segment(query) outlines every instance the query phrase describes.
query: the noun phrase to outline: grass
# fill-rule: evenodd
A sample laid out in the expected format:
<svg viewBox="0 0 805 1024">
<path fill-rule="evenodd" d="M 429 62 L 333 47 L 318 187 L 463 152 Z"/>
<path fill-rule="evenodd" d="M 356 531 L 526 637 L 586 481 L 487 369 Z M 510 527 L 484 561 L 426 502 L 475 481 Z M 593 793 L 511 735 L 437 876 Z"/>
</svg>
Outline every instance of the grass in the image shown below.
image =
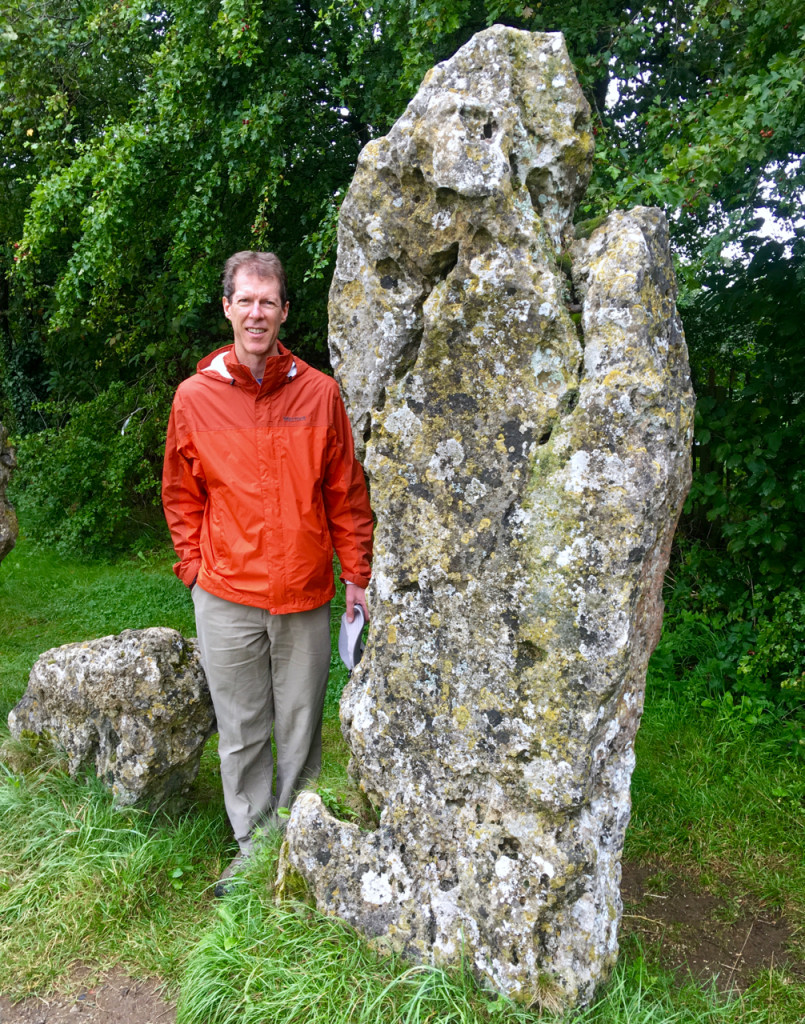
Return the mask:
<svg viewBox="0 0 805 1024">
<path fill-rule="evenodd" d="M 124 629 L 169 626 L 187 635 L 195 635 L 192 603 L 185 588 L 171 572 L 172 557 L 165 549 L 112 564 L 70 562 L 33 549 L 23 539 L 0 566 L 0 666 L 0 714 L 3 720 L 26 686 L 30 668 L 40 653 L 62 644 L 118 633 Z"/>
<path fill-rule="evenodd" d="M 0 789 L 0 820 L 3 828 L 2 867 L 0 871 L 0 944 L 5 981 L 1 990 L 31 991 L 49 987 L 68 974 L 78 960 L 100 967 L 115 966 L 177 979 L 186 950 L 188 932 L 204 925 L 201 897 L 216 877 L 216 862 L 209 849 L 222 846 L 226 838 L 219 814 L 195 813 L 168 824 L 136 810 L 113 811 L 109 795 L 94 778 L 76 782 L 52 765 L 50 771 L 21 774 L 5 770 Z"/>
<path fill-rule="evenodd" d="M 135 976 L 157 975 L 178 995 L 178 1024 L 318 1024 L 492 1024 L 536 1024 L 540 1015 L 480 989 L 466 972 L 427 969 L 377 955 L 349 928 L 299 902 L 275 903 L 271 891 L 280 837 L 269 836 L 238 887 L 224 901 L 212 901 L 210 888 L 233 849 L 221 802 L 214 744 L 209 745 L 184 818 L 169 820 L 131 809 L 119 813 L 96 779 L 70 779 L 57 755 L 6 741 L 0 771 L 0 992 L 16 996 L 68 986 L 77 961 L 99 973 L 115 965 Z M 728 892 L 734 905 L 784 914 L 792 927 L 794 950 L 802 957 L 805 928 L 805 788 L 801 768 L 767 733 L 736 720 L 707 718 L 694 703 L 671 696 L 655 678 L 639 737 L 633 788 L 634 809 L 625 855 L 652 865 L 658 878 L 681 872 L 712 892 Z M 193 635 L 192 602 L 170 571 L 170 556 L 162 551 L 128 561 L 82 565 L 37 552 L 21 543 L 0 566 L 0 710 L 4 715 L 22 694 L 31 664 L 49 646 L 150 625 L 169 625 Z M 766 970 L 739 996 L 666 971 L 658 945 L 632 933 L 624 938 L 619 966 L 599 1003 L 563 1020 L 572 1024 L 799 1024 L 805 1017 L 805 986 L 781 970 Z M 347 751 L 338 726 L 338 700 L 348 675 L 335 656 L 325 711 L 325 754 L 320 793 L 342 813 L 362 814 L 363 807 L 346 774 Z M 342 605 L 333 610 L 333 638 L 337 633 Z"/>
<path fill-rule="evenodd" d="M 637 762 L 632 782 L 633 812 L 625 849 L 625 857 L 637 860 L 661 859 L 682 865 L 705 881 L 727 875 L 749 902 L 783 914 L 802 928 L 805 924 L 805 776 L 802 759 L 782 746 L 768 729 L 753 726 L 737 718 L 718 721 L 706 716 L 692 701 L 658 697 L 652 700 L 650 687 L 648 710 L 636 744 Z M 800 933 L 799 949 L 805 957 L 805 934 Z"/>
<path fill-rule="evenodd" d="M 320 915 L 303 904 L 271 905 L 268 897 L 278 845 L 268 844 L 251 868 L 241 887 L 217 909 L 218 921 L 190 956 L 178 1007 L 177 1024 L 261 1024 L 268 1021 L 286 1024 L 329 1024 L 333 1021 L 367 1024 L 391 1022 L 441 1024 L 535 1024 L 545 1016 L 479 989 L 467 973 L 408 966 L 392 958 L 375 957 L 344 925 Z M 778 1004 L 768 991 L 771 974 L 738 998 L 724 998 L 714 987 L 682 980 L 653 966 L 638 942 L 630 942 L 602 999 L 585 1011 L 565 1017 L 566 1024 L 772 1024 L 801 1021 L 795 1006 L 788 1018 L 778 1015 Z"/>
</svg>

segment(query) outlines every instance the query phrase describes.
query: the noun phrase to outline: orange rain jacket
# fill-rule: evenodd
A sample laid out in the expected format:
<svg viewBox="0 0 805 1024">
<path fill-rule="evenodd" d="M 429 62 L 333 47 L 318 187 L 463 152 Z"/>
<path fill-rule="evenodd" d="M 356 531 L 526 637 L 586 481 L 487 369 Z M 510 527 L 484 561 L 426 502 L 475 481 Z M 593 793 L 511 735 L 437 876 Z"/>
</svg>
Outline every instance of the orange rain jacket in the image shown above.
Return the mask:
<svg viewBox="0 0 805 1024">
<path fill-rule="evenodd" d="M 263 383 L 258 383 L 247 367 L 238 363 L 231 344 L 200 360 L 197 373 L 180 384 L 173 402 L 168 431 L 163 474 L 163 506 L 179 561 L 173 570 L 188 587 L 197 579 L 203 589 L 224 599 L 281 614 L 316 609 L 334 596 L 333 545 L 338 555 L 344 578 L 364 588 L 369 582 L 372 545 L 372 517 L 362 468 L 355 458 L 350 425 L 335 381 L 297 358 L 280 343 L 278 356 L 268 358 Z"/>
</svg>

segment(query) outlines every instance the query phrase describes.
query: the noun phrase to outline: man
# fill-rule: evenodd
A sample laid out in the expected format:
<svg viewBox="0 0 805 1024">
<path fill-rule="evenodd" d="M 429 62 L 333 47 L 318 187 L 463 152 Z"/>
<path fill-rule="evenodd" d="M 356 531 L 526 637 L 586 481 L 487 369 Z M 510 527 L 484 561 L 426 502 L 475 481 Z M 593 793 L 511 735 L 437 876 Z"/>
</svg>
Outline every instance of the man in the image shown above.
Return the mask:
<svg viewBox="0 0 805 1024">
<path fill-rule="evenodd" d="M 177 390 L 169 423 L 163 475 L 163 506 L 179 561 L 173 571 L 192 591 L 201 653 L 217 718 L 225 808 L 241 851 L 215 887 L 218 895 L 251 851 L 254 829 L 276 820 L 276 810 L 289 807 L 297 791 L 318 775 L 321 761 L 321 719 L 330 661 L 329 603 L 334 594 L 333 547 L 339 557 L 346 586 L 347 618 L 352 621 L 356 604 L 368 615 L 365 592 L 370 573 L 372 518 L 362 469 L 355 459 L 350 425 L 335 381 L 292 355 L 278 339 L 289 310 L 284 269 L 275 254 L 245 251 L 230 257 L 223 271 L 223 309 L 233 328 L 233 343 L 207 356 Z M 277 751 L 276 786 L 272 786 L 272 727 Z"/>
</svg>

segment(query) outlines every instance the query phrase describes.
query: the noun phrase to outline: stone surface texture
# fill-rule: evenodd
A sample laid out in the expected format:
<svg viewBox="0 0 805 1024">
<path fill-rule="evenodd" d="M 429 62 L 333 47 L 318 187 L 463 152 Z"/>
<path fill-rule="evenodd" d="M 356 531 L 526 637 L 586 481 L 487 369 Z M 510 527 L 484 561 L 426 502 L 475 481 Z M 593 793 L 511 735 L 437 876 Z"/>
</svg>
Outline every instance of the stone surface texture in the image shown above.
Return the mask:
<svg viewBox="0 0 805 1024">
<path fill-rule="evenodd" d="M 689 482 L 693 397 L 663 214 L 650 208 L 612 214 L 585 238 L 574 240 L 572 213 L 589 177 L 593 149 L 588 110 L 559 34 L 530 34 L 497 27 L 481 33 L 427 75 L 417 96 L 387 136 L 365 147 L 343 209 L 330 310 L 334 362 L 365 458 L 378 525 L 367 649 L 341 701 L 342 725 L 352 753 L 351 770 L 379 814 L 379 826 L 369 833 L 330 817 L 315 794 L 303 794 L 293 807 L 281 860 L 281 882 L 301 874 L 322 911 L 340 916 L 384 948 L 436 965 L 468 962 L 482 981 L 520 1001 L 548 1008 L 588 1003 L 615 963 L 620 914 L 620 855 L 631 806 L 629 790 L 648 659 L 660 633 L 661 587 L 674 529 Z"/>
<path fill-rule="evenodd" d="M 7 432 L 4 426 L 0 422 L 0 562 L 15 545 L 18 533 L 18 525 L 15 513 L 6 498 L 6 488 L 12 471 L 16 465 L 14 450 L 9 446 Z"/>
<path fill-rule="evenodd" d="M 153 809 L 174 807 L 197 775 L 203 746 L 215 727 L 213 710 L 196 643 L 170 628 L 139 629 L 82 643 L 67 644 L 44 652 L 33 666 L 25 694 L 9 715 L 9 730 L 18 737 L 26 733 L 47 736 L 68 754 L 70 773 L 93 766 L 99 778 L 111 788 L 116 806 L 142 805 Z"/>
</svg>

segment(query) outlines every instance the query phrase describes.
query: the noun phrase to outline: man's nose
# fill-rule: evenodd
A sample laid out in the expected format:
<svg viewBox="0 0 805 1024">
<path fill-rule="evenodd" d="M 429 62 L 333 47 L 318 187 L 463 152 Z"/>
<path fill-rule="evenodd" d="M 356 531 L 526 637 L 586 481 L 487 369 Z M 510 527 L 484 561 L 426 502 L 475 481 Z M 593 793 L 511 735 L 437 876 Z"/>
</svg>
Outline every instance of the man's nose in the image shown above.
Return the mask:
<svg viewBox="0 0 805 1024">
<path fill-rule="evenodd" d="M 255 299 L 250 308 L 249 313 L 250 317 L 259 317 L 261 310 L 261 306 L 259 300 Z"/>
</svg>

